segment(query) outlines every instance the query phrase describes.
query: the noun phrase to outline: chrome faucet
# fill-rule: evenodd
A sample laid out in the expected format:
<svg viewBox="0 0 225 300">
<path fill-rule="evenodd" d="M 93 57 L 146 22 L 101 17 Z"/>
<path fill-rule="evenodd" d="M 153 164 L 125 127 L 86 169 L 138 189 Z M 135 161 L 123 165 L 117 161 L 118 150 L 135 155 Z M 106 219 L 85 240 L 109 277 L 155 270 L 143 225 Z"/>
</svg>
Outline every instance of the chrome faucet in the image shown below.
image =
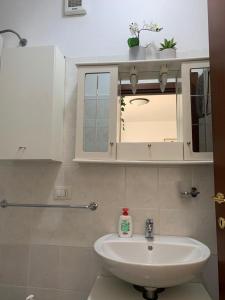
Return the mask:
<svg viewBox="0 0 225 300">
<path fill-rule="evenodd" d="M 148 218 L 145 223 L 145 238 L 148 240 L 153 240 L 154 238 L 154 222 L 152 218 Z"/>
</svg>

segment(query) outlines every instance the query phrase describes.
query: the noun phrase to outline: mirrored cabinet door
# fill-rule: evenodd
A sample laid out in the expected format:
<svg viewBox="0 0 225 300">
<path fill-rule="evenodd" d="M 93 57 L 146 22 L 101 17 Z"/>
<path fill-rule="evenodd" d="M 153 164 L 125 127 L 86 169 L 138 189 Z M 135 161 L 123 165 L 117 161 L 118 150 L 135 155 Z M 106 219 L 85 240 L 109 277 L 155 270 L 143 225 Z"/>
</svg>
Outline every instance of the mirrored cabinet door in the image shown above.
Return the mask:
<svg viewBox="0 0 225 300">
<path fill-rule="evenodd" d="M 210 81 L 210 68 L 208 62 L 197 62 L 195 63 L 184 63 L 182 67 L 183 89 L 183 105 L 184 127 L 184 154 L 186 160 L 212 160 L 213 156 L 212 125 L 211 102 Z"/>
<path fill-rule="evenodd" d="M 119 142 L 117 146 L 117 159 L 123 161 L 179 161 L 183 160 L 183 136 L 181 133 L 182 125 L 180 109 L 182 105 L 180 82 L 181 78 L 180 65 L 174 66 L 170 68 L 166 65 L 159 64 L 153 71 L 150 67 L 144 70 L 137 67 L 132 69 L 138 71 L 137 83 L 132 86 L 129 72 L 119 72 L 120 84 L 119 89 L 121 93 L 121 113 L 120 136 Z M 165 68 L 164 79 L 162 84 L 161 72 L 162 68 Z"/>
<path fill-rule="evenodd" d="M 76 149 L 76 158 L 85 159 L 89 158 L 93 160 L 115 159 L 116 147 L 116 129 L 117 83 L 118 71 L 116 66 L 114 67 L 82 67 L 78 69 L 78 91 L 77 116 Z"/>
</svg>

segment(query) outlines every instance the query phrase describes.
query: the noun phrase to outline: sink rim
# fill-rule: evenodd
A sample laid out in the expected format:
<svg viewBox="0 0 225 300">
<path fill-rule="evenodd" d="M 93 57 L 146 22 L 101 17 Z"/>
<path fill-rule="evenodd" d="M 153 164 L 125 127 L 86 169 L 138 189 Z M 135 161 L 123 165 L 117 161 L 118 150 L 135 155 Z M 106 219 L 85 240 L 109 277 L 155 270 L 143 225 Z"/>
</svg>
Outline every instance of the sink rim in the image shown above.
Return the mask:
<svg viewBox="0 0 225 300">
<path fill-rule="evenodd" d="M 158 268 L 161 267 L 176 267 L 189 266 L 204 262 L 208 260 L 211 254 L 210 249 L 206 245 L 195 239 L 188 237 L 181 236 L 163 235 L 155 235 L 154 240 L 150 241 L 146 240 L 143 235 L 135 234 L 130 238 L 120 238 L 117 234 L 113 233 L 114 234 L 108 234 L 101 237 L 95 241 L 94 245 L 94 249 L 97 254 L 102 257 L 113 262 L 119 263 L 121 264 L 133 266 Z M 189 246 L 197 248 L 201 251 L 201 256 L 191 260 L 185 262 L 163 263 L 154 263 L 132 262 L 131 260 L 127 261 L 122 259 L 117 259 L 105 254 L 101 247 L 103 243 L 108 243 L 106 242 L 115 243 L 128 243 L 137 242 L 146 243 L 146 246 L 149 245 L 159 244 L 183 246 Z"/>
</svg>

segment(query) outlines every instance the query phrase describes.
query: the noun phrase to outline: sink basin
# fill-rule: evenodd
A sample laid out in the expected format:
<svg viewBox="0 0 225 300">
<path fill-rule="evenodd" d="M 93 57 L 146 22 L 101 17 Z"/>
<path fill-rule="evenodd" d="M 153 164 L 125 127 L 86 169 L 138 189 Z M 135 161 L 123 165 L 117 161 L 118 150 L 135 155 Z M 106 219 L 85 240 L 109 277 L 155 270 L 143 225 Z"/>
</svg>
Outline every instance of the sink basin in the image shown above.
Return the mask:
<svg viewBox="0 0 225 300">
<path fill-rule="evenodd" d="M 144 287 L 165 288 L 181 284 L 192 280 L 202 269 L 211 254 L 209 248 L 200 242 L 191 238 L 186 237 L 166 236 L 155 236 L 154 241 L 147 241 L 144 236 L 139 235 L 135 235 L 131 238 L 120 238 L 115 234 L 110 234 L 100 238 L 95 242 L 94 247 L 95 251 L 100 257 L 106 269 L 119 278 L 135 285 L 138 285 Z"/>
</svg>

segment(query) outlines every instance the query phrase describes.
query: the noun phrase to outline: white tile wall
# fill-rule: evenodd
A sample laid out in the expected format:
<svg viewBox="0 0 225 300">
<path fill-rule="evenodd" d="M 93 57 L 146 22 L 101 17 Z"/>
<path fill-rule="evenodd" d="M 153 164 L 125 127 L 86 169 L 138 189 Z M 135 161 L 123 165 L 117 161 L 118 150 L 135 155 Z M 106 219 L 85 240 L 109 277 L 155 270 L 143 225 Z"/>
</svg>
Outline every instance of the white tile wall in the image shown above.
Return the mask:
<svg viewBox="0 0 225 300">
<path fill-rule="evenodd" d="M 0 299 L 8 300 L 24 300 L 26 294 L 34 293 L 40 300 L 85 300 L 89 291 L 100 268 L 98 260 L 92 250 L 93 242 L 100 236 L 117 230 L 118 219 L 122 207 L 128 206 L 133 217 L 135 233 L 143 233 L 144 221 L 147 217 L 153 217 L 155 221 L 155 232 L 159 234 L 187 235 L 198 239 L 209 246 L 213 254 L 208 266 L 202 276 L 206 286 L 216 300 L 218 291 L 216 278 L 217 268 L 215 220 L 215 212 L 211 197 L 214 193 L 213 186 L 213 171 L 211 166 L 179 167 L 152 167 L 148 166 L 128 167 L 122 166 L 78 165 L 71 162 L 74 154 L 75 100 L 75 84 L 76 80 L 75 61 L 71 59 L 67 61 L 66 99 L 64 141 L 64 164 L 59 164 L 39 162 L 35 163 L 25 162 L 0 163 L 0 200 L 4 197 L 11 201 L 18 202 L 30 202 L 53 203 L 53 194 L 54 186 L 70 186 L 72 190 L 72 200 L 66 202 L 72 204 L 89 202 L 94 200 L 99 203 L 99 208 L 96 212 L 58 209 L 21 209 L 10 208 L 0 211 Z M 197 186 L 202 194 L 196 199 L 184 199 L 179 197 L 179 191 L 192 185 Z"/>
</svg>

